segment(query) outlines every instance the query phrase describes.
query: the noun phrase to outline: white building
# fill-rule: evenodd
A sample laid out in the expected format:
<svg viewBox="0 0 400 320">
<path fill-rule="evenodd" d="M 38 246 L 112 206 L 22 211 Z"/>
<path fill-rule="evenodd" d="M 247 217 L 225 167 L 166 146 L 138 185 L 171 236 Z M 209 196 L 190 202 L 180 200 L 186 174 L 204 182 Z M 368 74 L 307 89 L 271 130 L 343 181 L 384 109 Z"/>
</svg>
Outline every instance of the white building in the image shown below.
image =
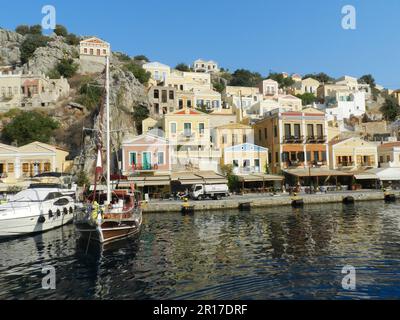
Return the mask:
<svg viewBox="0 0 400 320">
<path fill-rule="evenodd" d="M 193 68 L 195 72 L 214 73 L 219 72 L 218 64 L 214 61 L 211 60 L 207 61 L 201 59 L 197 59 L 193 64 Z"/>
<path fill-rule="evenodd" d="M 353 93 L 340 91 L 342 92 L 337 92 L 336 101 L 332 104 L 320 104 L 318 107 L 326 112 L 328 121 L 338 120 L 336 121 L 343 121 L 345 118 L 348 119 L 352 116 L 358 117 L 364 115 L 366 111 L 365 97 L 365 93 L 357 91 Z"/>
<path fill-rule="evenodd" d="M 260 88 L 260 92 L 265 96 L 277 96 L 279 92 L 279 85 L 277 81 L 270 79 L 266 79 L 261 82 L 259 88 Z"/>
<path fill-rule="evenodd" d="M 159 62 L 151 62 L 143 65 L 143 69 L 150 73 L 151 74 L 151 78 L 158 83 L 159 82 L 167 82 L 170 76 L 171 72 L 171 68 L 167 65 L 163 64 Z"/>
<path fill-rule="evenodd" d="M 6 111 L 12 108 L 30 108 L 53 107 L 58 100 L 69 95 L 70 87 L 68 80 L 62 77 L 59 79 L 51 79 L 45 75 L 25 74 L 19 73 L 14 75 L 11 71 L 6 73 L 0 73 L 0 111 Z"/>
</svg>

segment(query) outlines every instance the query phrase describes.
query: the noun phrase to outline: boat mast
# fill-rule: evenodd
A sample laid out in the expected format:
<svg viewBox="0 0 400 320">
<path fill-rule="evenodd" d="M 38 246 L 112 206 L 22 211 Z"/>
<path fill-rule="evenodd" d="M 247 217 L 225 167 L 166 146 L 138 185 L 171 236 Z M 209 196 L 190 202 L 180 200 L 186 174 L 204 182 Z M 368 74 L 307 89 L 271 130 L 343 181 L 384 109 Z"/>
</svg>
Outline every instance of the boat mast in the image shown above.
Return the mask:
<svg viewBox="0 0 400 320">
<path fill-rule="evenodd" d="M 110 172 L 111 165 L 110 152 L 111 151 L 110 144 L 110 111 L 109 98 L 110 90 L 109 67 L 110 63 L 109 61 L 109 57 L 107 54 L 106 61 L 106 141 L 107 139 L 106 143 L 107 175 L 106 177 L 107 181 L 107 204 L 111 203 L 111 193 Z"/>
</svg>

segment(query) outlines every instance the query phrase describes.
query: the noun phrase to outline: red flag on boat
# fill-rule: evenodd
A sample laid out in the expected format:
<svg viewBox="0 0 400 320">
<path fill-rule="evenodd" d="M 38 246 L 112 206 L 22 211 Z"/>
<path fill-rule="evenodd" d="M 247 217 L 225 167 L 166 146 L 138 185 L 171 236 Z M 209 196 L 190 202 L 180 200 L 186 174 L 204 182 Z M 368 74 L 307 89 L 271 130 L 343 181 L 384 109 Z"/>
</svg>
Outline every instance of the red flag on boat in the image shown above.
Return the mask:
<svg viewBox="0 0 400 320">
<path fill-rule="evenodd" d="M 96 174 L 98 178 L 103 172 L 102 161 L 102 157 L 100 148 L 99 147 L 98 151 L 96 167 Z"/>
</svg>

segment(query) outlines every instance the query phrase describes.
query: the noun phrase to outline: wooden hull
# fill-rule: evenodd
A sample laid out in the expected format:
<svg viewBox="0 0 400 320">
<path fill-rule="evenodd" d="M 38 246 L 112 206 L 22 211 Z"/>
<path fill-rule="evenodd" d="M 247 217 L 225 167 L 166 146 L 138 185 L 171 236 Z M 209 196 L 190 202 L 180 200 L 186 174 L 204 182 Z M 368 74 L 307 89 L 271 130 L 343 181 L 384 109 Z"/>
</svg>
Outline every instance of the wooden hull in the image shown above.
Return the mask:
<svg viewBox="0 0 400 320">
<path fill-rule="evenodd" d="M 101 243 L 105 243 L 136 235 L 140 232 L 140 225 L 134 221 L 121 221 L 121 224 L 111 223 L 106 221 L 99 226 L 94 227 L 88 224 L 76 224 L 77 228 L 81 235 L 81 237 L 86 239 L 89 241 L 97 241 Z"/>
</svg>

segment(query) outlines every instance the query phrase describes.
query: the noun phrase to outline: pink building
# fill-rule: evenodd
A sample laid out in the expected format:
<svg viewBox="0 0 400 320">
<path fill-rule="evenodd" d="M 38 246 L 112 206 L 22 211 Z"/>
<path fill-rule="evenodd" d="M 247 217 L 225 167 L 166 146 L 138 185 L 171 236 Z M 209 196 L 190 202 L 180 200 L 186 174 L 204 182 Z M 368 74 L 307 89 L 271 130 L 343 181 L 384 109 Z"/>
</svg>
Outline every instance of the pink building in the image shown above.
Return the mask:
<svg viewBox="0 0 400 320">
<path fill-rule="evenodd" d="M 165 139 L 148 133 L 136 137 L 128 141 L 123 142 L 122 147 L 122 168 L 123 174 L 128 176 L 133 174 L 134 172 L 138 173 L 156 173 L 163 172 L 168 173 L 171 171 L 170 150 L 169 142 Z"/>
</svg>

